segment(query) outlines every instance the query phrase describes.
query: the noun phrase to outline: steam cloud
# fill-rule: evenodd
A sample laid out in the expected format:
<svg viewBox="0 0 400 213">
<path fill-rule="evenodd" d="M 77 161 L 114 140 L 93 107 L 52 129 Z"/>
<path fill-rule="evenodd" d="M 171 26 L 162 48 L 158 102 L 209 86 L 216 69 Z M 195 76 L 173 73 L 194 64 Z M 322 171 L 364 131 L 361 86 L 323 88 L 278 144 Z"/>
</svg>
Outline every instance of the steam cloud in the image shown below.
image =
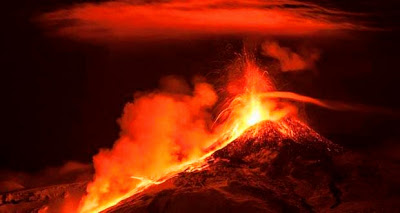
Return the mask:
<svg viewBox="0 0 400 213">
<path fill-rule="evenodd" d="M 201 1 L 193 0 L 179 1 L 181 0 L 163 1 L 123 1 L 119 0 L 99 3 L 89 3 L 81 4 L 68 8 L 55 11 L 42 15 L 39 19 L 41 24 L 47 28 L 50 33 L 80 39 L 95 41 L 134 39 L 186 38 L 190 38 L 194 36 L 202 36 L 236 34 L 295 35 L 301 35 L 324 31 L 360 28 L 342 19 L 349 14 L 338 11 L 327 9 L 311 3 L 288 0 L 274 0 L 270 1 L 254 0 L 231 1 L 225 0 L 207 0 Z"/>
<path fill-rule="evenodd" d="M 196 80 L 193 92 L 187 94 L 189 86 L 183 81 L 177 78 L 169 77 L 161 81 L 163 90 L 149 93 L 137 94 L 133 102 L 126 104 L 122 117 L 119 121 L 121 129 L 120 137 L 116 142 L 111 150 L 103 149 L 94 158 L 94 165 L 96 172 L 94 180 L 88 187 L 88 196 L 85 200 L 85 207 L 98 207 L 99 202 L 106 203 L 120 197 L 136 187 L 141 181 L 131 177 L 135 176 L 147 179 L 157 179 L 168 173 L 171 168 L 193 158 L 197 158 L 203 154 L 203 150 L 214 141 L 213 134 L 208 130 L 212 122 L 209 110 L 217 100 L 217 96 L 211 85 Z M 83 211 L 91 210 L 82 208 Z"/>
</svg>

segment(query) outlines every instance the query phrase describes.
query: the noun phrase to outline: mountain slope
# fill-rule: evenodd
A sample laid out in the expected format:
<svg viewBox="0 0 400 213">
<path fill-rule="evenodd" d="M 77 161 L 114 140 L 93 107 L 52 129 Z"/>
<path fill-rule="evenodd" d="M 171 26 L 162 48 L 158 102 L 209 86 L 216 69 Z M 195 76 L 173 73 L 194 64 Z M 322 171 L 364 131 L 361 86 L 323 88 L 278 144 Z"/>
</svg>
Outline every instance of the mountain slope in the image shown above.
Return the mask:
<svg viewBox="0 0 400 213">
<path fill-rule="evenodd" d="M 334 177 L 335 173 L 332 161 L 333 156 L 341 153 L 341 148 L 320 136 L 305 125 L 295 120 L 288 119 L 281 124 L 270 122 L 264 122 L 253 127 L 240 137 L 224 148 L 216 152 L 209 158 L 206 166 L 200 170 L 181 173 L 177 176 L 159 185 L 153 186 L 109 209 L 105 212 L 275 212 L 320 211 L 329 209 L 340 203 L 340 192 L 335 185 Z"/>
</svg>

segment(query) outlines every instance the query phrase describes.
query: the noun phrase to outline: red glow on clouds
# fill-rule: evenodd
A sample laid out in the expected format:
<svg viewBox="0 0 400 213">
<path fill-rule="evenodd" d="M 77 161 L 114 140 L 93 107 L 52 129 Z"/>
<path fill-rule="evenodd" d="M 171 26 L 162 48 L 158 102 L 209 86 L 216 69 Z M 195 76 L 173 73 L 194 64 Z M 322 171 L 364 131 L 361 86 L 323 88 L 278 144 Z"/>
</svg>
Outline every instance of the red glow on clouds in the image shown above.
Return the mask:
<svg viewBox="0 0 400 213">
<path fill-rule="evenodd" d="M 146 3 L 139 1 L 116 1 L 92 4 L 86 3 L 44 14 L 40 19 L 43 24 L 49 27 L 49 31 L 56 34 L 81 39 L 92 39 L 109 40 L 135 38 L 147 39 L 168 38 L 181 38 L 197 36 L 237 34 L 293 35 L 300 35 L 314 33 L 318 31 L 324 31 L 355 28 L 353 24 L 337 21 L 336 16 L 342 12 L 325 9 L 310 3 L 301 3 L 288 0 L 263 1 L 259 0 L 244 0 L 238 1 L 216 0 L 196 1 L 192 0 L 184 1 L 173 0 L 169 1 Z"/>
</svg>

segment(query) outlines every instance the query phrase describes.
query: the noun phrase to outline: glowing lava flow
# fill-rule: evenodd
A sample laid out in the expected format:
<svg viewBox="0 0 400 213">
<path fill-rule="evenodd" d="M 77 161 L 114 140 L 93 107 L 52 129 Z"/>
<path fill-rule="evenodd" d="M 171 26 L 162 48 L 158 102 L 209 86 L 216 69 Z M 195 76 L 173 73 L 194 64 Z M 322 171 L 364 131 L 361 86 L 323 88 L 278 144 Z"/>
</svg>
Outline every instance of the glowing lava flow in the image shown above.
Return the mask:
<svg viewBox="0 0 400 213">
<path fill-rule="evenodd" d="M 81 201 L 78 212 L 99 212 L 115 205 L 122 200 L 142 191 L 148 187 L 156 184 L 160 184 L 181 172 L 187 172 L 204 169 L 207 165 L 205 159 L 240 136 L 250 127 L 260 122 L 268 120 L 274 122 L 279 122 L 282 118 L 293 115 L 297 112 L 295 107 L 274 97 L 269 97 L 265 94 L 273 92 L 275 88 L 264 72 L 251 59 L 245 58 L 239 60 L 238 66 L 242 76 L 235 79 L 230 79 L 226 87 L 226 91 L 229 97 L 226 102 L 222 104 L 224 108 L 215 120 L 213 129 L 208 131 L 199 131 L 199 122 L 203 124 L 205 119 L 199 121 L 197 117 L 204 113 L 202 109 L 196 110 L 191 108 L 200 104 L 206 107 L 212 106 L 214 102 L 213 91 L 205 84 L 199 84 L 196 88 L 194 97 L 182 96 L 172 98 L 164 94 L 160 95 L 151 94 L 145 100 L 157 101 L 155 111 L 149 110 L 148 102 L 142 108 L 138 107 L 141 99 L 134 106 L 135 111 L 129 113 L 128 119 L 133 119 L 134 123 L 128 122 L 128 126 L 135 135 L 122 136 L 111 151 L 101 152 L 94 160 L 96 171 L 95 180 L 88 187 L 88 194 Z M 142 148 L 148 144 L 140 144 L 136 137 L 142 138 L 149 143 L 155 142 L 149 153 L 150 162 L 136 163 L 147 153 Z M 176 101 L 170 106 L 165 108 L 167 114 L 155 114 L 165 110 L 159 106 L 164 101 L 166 106 L 170 100 Z M 148 126 L 148 132 L 135 130 L 141 125 Z M 163 135 L 166 128 L 173 128 L 167 132 L 168 137 L 159 139 L 158 135 Z M 142 113 L 149 113 L 150 118 L 145 117 L 143 121 L 139 122 L 137 120 L 142 117 Z M 186 120 L 184 114 L 185 110 L 190 110 L 190 116 Z M 192 131 L 187 132 L 187 128 L 195 124 Z M 160 157 L 154 158 L 154 152 L 159 152 Z M 152 119 L 154 119 L 154 123 L 144 124 Z M 196 140 L 198 144 L 186 144 Z M 130 153 L 126 150 L 133 150 L 134 153 Z M 171 138 L 170 134 L 178 134 Z M 139 158 L 131 158 L 136 154 Z M 124 154 L 129 155 L 124 160 Z M 157 125 L 161 125 L 159 131 Z M 282 132 L 288 132 L 284 128 Z M 170 116 L 174 118 L 171 122 Z M 258 131 L 254 131 L 255 136 Z"/>
</svg>

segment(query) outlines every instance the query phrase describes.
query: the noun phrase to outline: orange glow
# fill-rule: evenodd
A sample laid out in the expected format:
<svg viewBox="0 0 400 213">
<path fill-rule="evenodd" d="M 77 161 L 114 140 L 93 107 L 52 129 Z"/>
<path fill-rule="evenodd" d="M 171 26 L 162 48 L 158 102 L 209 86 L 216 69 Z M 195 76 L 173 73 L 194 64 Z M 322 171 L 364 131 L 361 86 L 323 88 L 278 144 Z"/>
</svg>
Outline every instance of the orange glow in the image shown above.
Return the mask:
<svg viewBox="0 0 400 213">
<path fill-rule="evenodd" d="M 77 211 L 82 213 L 102 211 L 137 193 L 141 192 L 150 186 L 160 184 L 182 172 L 189 172 L 201 170 L 207 167 L 206 158 L 244 134 L 254 137 L 263 129 L 253 128 L 251 132 L 246 131 L 251 127 L 263 121 L 271 121 L 282 134 L 292 137 L 302 133 L 296 127 L 295 122 L 291 125 L 287 125 L 288 117 L 297 121 L 297 108 L 286 100 L 309 103 L 332 109 L 351 109 L 349 105 L 339 103 L 323 101 L 294 93 L 277 91 L 268 76 L 267 71 L 262 70 L 251 57 L 245 55 L 234 63 L 229 69 L 231 75 L 223 91 L 226 95 L 220 94 L 219 101 L 216 93 L 211 85 L 203 82 L 195 81 L 193 94 L 185 94 L 180 88 L 186 91 L 187 85 L 179 79 L 169 77 L 162 81 L 166 86 L 174 89 L 164 88 L 175 93 L 159 91 L 135 96 L 135 101 L 126 105 L 120 122 L 121 130 L 121 135 L 111 150 L 103 149 L 94 158 L 94 164 L 96 171 L 94 179 L 87 187 L 87 195 L 82 198 Z M 213 119 L 210 109 L 220 109 L 220 113 Z"/>
<path fill-rule="evenodd" d="M 114 1 L 91 4 L 87 3 L 45 14 L 39 20 L 54 34 L 93 41 L 107 41 L 131 39 L 190 38 L 200 36 L 235 34 L 301 35 L 314 33 L 319 31 L 361 28 L 352 24 L 336 20 L 339 13 L 343 19 L 347 14 L 339 11 L 327 9 L 308 2 L 298 2 L 290 0 L 273 0 L 269 1 L 253 0 L 230 1 L 224 0 L 207 0 L 201 1 L 195 0 L 149 1 Z"/>
<path fill-rule="evenodd" d="M 229 79 L 224 88 L 226 95 L 217 94 L 212 85 L 195 79 L 192 92 L 188 92 L 186 83 L 178 79 L 168 78 L 162 81 L 167 88 L 153 92 L 136 94 L 134 100 L 126 105 L 119 123 L 121 129 L 120 136 L 111 149 L 102 149 L 93 159 L 95 171 L 94 179 L 87 187 L 87 193 L 80 201 L 76 211 L 82 213 L 99 212 L 117 204 L 122 200 L 142 191 L 153 184 L 160 184 L 181 172 L 201 170 L 206 167 L 205 159 L 240 136 L 252 126 L 263 121 L 271 121 L 280 124 L 280 131 L 285 134 L 290 134 L 294 131 L 282 122 L 285 117 L 296 117 L 297 111 L 295 106 L 286 101 L 287 99 L 311 103 L 326 107 L 331 106 L 325 102 L 292 93 L 277 92 L 266 71 L 261 69 L 252 58 L 246 55 L 230 67 L 236 76 Z M 238 1 L 216 0 L 204 0 L 138 1 L 134 0 L 82 4 L 48 13 L 40 17 L 41 23 L 49 28 L 50 32 L 58 35 L 93 41 L 116 41 L 138 39 L 192 38 L 196 36 L 257 34 L 268 35 L 303 35 L 323 31 L 359 28 L 347 22 L 338 22 L 334 17 L 339 14 L 344 15 L 340 11 L 328 10 L 311 3 L 282 0 L 242 0 Z M 315 57 L 302 57 L 278 46 L 265 46 L 265 54 L 280 61 L 283 69 L 288 70 L 304 69 L 312 65 Z M 213 110 L 218 110 L 218 114 L 214 117 Z M 257 135 L 256 128 L 251 134 Z"/>
<path fill-rule="evenodd" d="M 283 72 L 291 71 L 295 71 L 309 69 L 313 69 L 315 61 L 319 59 L 320 55 L 319 51 L 315 49 L 311 48 L 303 49 L 301 54 L 293 51 L 289 48 L 280 46 L 277 42 L 271 41 L 266 41 L 262 46 L 262 50 L 263 50 L 262 54 L 276 59 L 280 62 L 280 67 Z"/>
<path fill-rule="evenodd" d="M 94 181 L 88 185 L 87 190 L 88 194 L 82 199 L 79 212 L 98 212 L 116 204 L 121 200 L 144 189 L 150 185 L 162 182 L 163 178 L 176 171 L 181 171 L 181 166 L 202 156 L 202 148 L 208 146 L 215 140 L 215 136 L 208 128 L 211 118 L 209 111 L 210 107 L 215 103 L 217 97 L 211 85 L 199 81 L 195 86 L 193 93 L 189 94 L 161 92 L 136 95 L 134 103 L 128 103 L 125 107 L 123 116 L 120 120 L 121 136 L 116 142 L 112 150 L 101 150 L 99 154 L 94 157 L 94 164 L 96 171 Z M 185 88 L 184 83 L 177 79 L 168 78 L 170 88 Z"/>
<path fill-rule="evenodd" d="M 239 62 L 239 66 L 243 66 L 242 75 L 244 75 L 236 79 L 231 79 L 228 85 L 229 96 L 233 97 L 228 103 L 226 108 L 221 112 L 217 118 L 217 120 L 222 120 L 219 128 L 223 128 L 220 134 L 228 137 L 227 142 L 234 140 L 250 127 L 262 121 L 268 120 L 277 122 L 284 117 L 292 113 L 293 115 L 296 111 L 295 107 L 276 100 L 266 98 L 264 94 L 275 90 L 275 88 L 268 76 L 267 72 L 260 69 L 251 58 L 247 56 Z"/>
<path fill-rule="evenodd" d="M 249 58 L 245 58 L 238 63 L 242 77 L 229 81 L 226 89 L 230 94 L 229 102 L 221 104 L 226 106 L 214 121 L 209 111 L 218 98 L 211 85 L 201 82 L 196 83 L 193 94 L 180 94 L 160 92 L 137 96 L 134 102 L 126 105 L 123 116 L 120 120 L 121 129 L 121 136 L 115 144 L 112 150 L 101 150 L 99 154 L 94 157 L 94 164 L 96 171 L 94 181 L 88 185 L 87 190 L 88 194 L 81 200 L 79 212 L 98 212 L 108 208 L 154 184 L 159 184 L 183 171 L 191 171 L 200 170 L 206 166 L 204 160 L 217 150 L 222 148 L 241 135 L 248 128 L 262 121 L 268 120 L 278 122 L 285 117 L 296 112 L 295 107 L 265 97 L 266 93 L 274 90 L 274 86 L 263 71 Z M 187 88 L 178 80 L 169 78 L 169 85 L 175 88 Z"/>
</svg>

